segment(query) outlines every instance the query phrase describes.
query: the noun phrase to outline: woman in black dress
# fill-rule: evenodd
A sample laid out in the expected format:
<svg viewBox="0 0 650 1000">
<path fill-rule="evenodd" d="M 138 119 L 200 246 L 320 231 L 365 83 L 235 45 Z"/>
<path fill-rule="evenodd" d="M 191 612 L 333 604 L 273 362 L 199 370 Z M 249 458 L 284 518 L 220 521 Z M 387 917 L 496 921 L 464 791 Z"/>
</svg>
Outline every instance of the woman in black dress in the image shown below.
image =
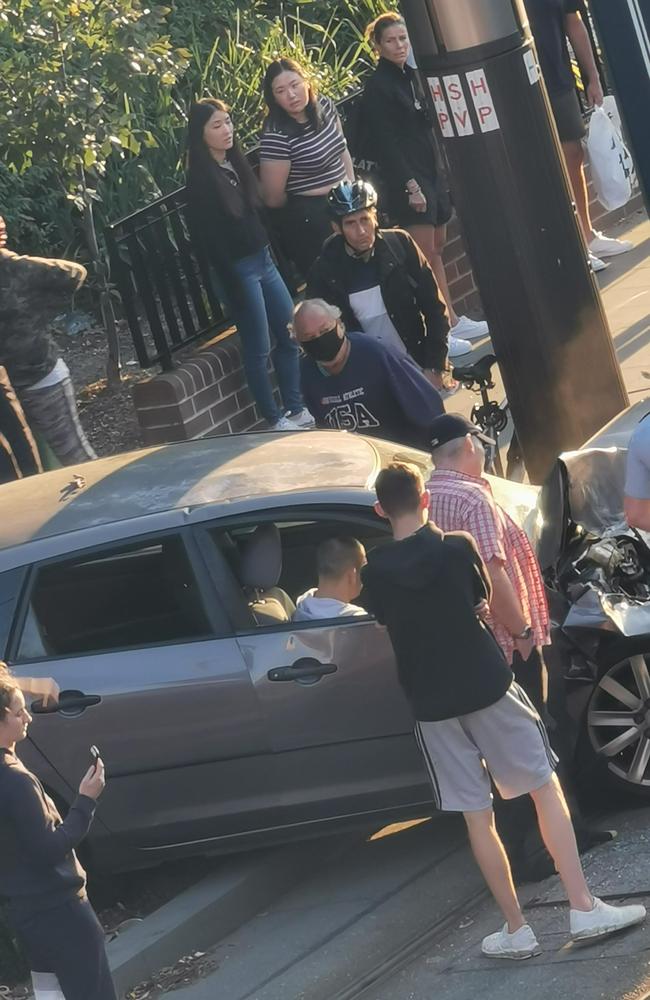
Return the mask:
<svg viewBox="0 0 650 1000">
<path fill-rule="evenodd" d="M 363 97 L 363 119 L 370 148 L 380 168 L 388 199 L 387 210 L 393 222 L 408 230 L 430 263 L 441 293 L 447 305 L 451 329 L 448 355 L 453 358 L 469 352 L 471 346 L 467 341 L 488 335 L 488 324 L 455 314 L 442 258 L 446 237 L 446 227 L 452 213 L 450 198 L 445 176 L 439 169 L 440 158 L 417 74 L 408 62 L 411 50 L 408 33 L 402 17 L 396 13 L 385 13 L 368 25 L 367 33 L 379 57 L 378 65 L 366 84 Z"/>
</svg>

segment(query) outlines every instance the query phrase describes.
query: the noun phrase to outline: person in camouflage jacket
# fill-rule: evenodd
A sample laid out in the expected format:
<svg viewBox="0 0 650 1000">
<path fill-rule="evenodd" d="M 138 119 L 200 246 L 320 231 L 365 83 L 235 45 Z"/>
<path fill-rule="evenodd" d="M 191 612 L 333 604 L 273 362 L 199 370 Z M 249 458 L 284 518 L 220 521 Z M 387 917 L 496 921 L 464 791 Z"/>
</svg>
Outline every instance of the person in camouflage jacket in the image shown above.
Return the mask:
<svg viewBox="0 0 650 1000">
<path fill-rule="evenodd" d="M 87 274 L 86 269 L 75 262 L 19 255 L 6 249 L 6 226 L 0 216 L 0 363 L 6 370 L 30 425 L 47 443 L 63 466 L 96 458 L 80 424 L 74 392 L 69 372 L 48 329 L 55 313 L 61 309 L 62 301 L 82 286 Z"/>
</svg>

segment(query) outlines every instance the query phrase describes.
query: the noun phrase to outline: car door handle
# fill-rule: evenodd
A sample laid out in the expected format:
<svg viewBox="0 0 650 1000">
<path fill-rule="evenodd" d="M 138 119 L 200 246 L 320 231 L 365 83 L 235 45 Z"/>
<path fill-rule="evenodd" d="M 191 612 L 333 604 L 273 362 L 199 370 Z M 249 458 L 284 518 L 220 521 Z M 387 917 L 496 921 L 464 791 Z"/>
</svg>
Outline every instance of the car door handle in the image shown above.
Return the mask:
<svg viewBox="0 0 650 1000">
<path fill-rule="evenodd" d="M 96 695 L 87 695 L 82 692 L 74 690 L 60 692 L 58 703 L 49 707 L 44 707 L 41 700 L 34 702 L 30 707 L 31 714 L 53 714 L 58 712 L 64 714 L 80 714 L 88 707 L 96 705 L 101 702 L 101 697 Z"/>
<path fill-rule="evenodd" d="M 304 680 L 315 681 L 326 675 L 335 673 L 338 668 L 336 664 L 324 663 L 314 658 L 306 657 L 297 660 L 291 665 L 275 668 L 267 672 L 267 676 L 270 681 L 297 681 Z"/>
</svg>

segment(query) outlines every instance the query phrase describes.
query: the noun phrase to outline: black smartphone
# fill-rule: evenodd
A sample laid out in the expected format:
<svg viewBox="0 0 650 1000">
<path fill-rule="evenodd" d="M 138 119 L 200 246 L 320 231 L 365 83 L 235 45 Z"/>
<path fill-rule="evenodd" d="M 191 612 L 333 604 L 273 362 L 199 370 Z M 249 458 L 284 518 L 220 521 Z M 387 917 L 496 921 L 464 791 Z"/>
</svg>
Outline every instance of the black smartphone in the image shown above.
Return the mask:
<svg viewBox="0 0 650 1000">
<path fill-rule="evenodd" d="M 94 768 L 96 769 L 98 761 L 100 757 L 100 753 L 96 745 L 92 745 L 90 748 L 91 762 Z"/>
</svg>

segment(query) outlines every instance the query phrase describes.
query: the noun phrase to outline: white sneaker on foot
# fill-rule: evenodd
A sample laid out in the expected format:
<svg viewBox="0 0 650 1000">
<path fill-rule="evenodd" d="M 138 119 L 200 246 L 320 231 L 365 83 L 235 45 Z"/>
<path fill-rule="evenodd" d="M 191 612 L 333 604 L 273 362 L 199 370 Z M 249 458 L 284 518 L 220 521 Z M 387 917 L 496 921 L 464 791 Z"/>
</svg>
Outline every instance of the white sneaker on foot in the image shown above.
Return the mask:
<svg viewBox="0 0 650 1000">
<path fill-rule="evenodd" d="M 589 249 L 588 254 L 588 262 L 591 268 L 594 273 L 601 271 L 608 268 L 610 265 L 595 255 Z"/>
<path fill-rule="evenodd" d="M 594 230 L 594 236 L 588 246 L 589 251 L 595 256 L 600 258 L 604 257 L 615 256 L 628 252 L 633 249 L 634 245 L 631 241 L 607 237 L 601 232 Z"/>
<path fill-rule="evenodd" d="M 281 416 L 275 424 L 271 425 L 271 430 L 276 431 L 299 431 L 305 429 L 285 416 Z"/>
<path fill-rule="evenodd" d="M 492 934 L 483 939 L 481 952 L 488 957 L 521 960 L 541 954 L 541 949 L 532 928 L 526 923 L 513 933 L 508 933 L 507 924 L 500 931 Z"/>
<path fill-rule="evenodd" d="M 292 414 L 288 412 L 285 414 L 286 418 L 292 422 L 296 428 L 311 428 L 315 427 L 315 420 L 313 416 L 307 408 L 303 407 L 298 413 Z"/>
<path fill-rule="evenodd" d="M 462 338 L 470 341 L 489 336 L 489 328 L 486 321 L 482 321 L 474 320 L 467 316 L 459 316 L 456 324 L 450 330 L 450 334 L 455 337 Z"/>
<path fill-rule="evenodd" d="M 456 358 L 471 353 L 473 349 L 471 343 L 466 340 L 460 339 L 451 335 L 449 336 L 448 355 L 451 358 Z"/>
<path fill-rule="evenodd" d="M 615 907 L 594 896 L 594 905 L 591 911 L 570 910 L 570 931 L 572 939 L 576 941 L 601 937 L 640 923 L 646 918 L 646 910 L 643 905 L 637 904 Z"/>
</svg>

